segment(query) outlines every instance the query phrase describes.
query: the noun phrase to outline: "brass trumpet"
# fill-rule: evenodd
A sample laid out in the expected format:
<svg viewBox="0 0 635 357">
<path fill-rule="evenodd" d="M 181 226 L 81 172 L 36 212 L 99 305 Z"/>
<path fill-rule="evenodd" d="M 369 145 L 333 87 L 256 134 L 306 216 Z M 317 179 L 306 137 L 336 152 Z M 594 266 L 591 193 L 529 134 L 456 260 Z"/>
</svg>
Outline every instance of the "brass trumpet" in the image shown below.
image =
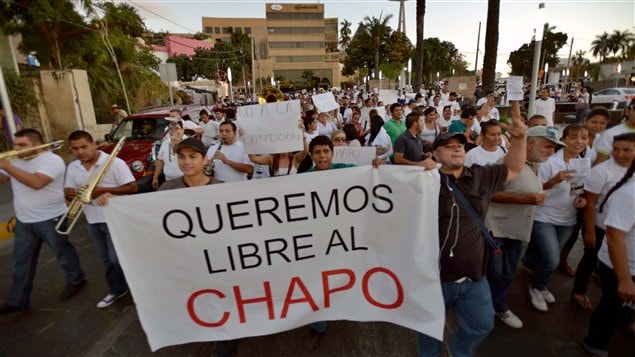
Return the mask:
<svg viewBox="0 0 635 357">
<path fill-rule="evenodd" d="M 49 151 L 54 151 L 60 149 L 64 144 L 64 140 L 60 140 L 49 143 L 40 145 L 19 150 L 11 150 L 0 154 L 0 160 L 12 159 L 16 157 L 22 159 L 27 160 L 31 159 L 36 156 L 38 151 L 42 149 L 46 149 Z"/>
<path fill-rule="evenodd" d="M 60 219 L 56 226 L 56 232 L 65 235 L 69 234 L 83 211 L 84 205 L 92 203 L 92 195 L 94 190 L 101 181 L 119 152 L 123 148 L 126 138 L 125 136 L 121 138 L 113 149 L 105 163 L 101 167 L 97 173 L 93 172 L 85 184 L 81 186 L 73 200 L 71 202 L 66 213 Z"/>
</svg>

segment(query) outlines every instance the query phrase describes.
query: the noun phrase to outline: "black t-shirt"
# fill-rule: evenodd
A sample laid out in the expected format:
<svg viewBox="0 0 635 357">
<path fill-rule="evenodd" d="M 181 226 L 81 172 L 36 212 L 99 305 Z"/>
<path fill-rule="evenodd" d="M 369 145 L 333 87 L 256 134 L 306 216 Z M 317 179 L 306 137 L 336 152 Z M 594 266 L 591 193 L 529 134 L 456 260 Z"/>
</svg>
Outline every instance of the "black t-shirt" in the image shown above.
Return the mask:
<svg viewBox="0 0 635 357">
<path fill-rule="evenodd" d="M 462 176 L 456 179 L 451 175 L 441 175 L 441 188 L 439 196 L 439 226 L 441 282 L 452 282 L 467 277 L 474 281 L 479 281 L 484 276 L 487 256 L 485 250 L 487 243 L 479 227 L 461 205 L 459 201 L 454 199 L 445 180 L 454 180 L 455 184 L 460 188 L 477 213 L 484 219 L 491 197 L 497 192 L 502 190 L 508 174 L 507 166 L 499 165 L 465 167 Z M 452 207 L 455 200 L 458 207 L 458 220 L 457 217 L 457 207 Z"/>
</svg>

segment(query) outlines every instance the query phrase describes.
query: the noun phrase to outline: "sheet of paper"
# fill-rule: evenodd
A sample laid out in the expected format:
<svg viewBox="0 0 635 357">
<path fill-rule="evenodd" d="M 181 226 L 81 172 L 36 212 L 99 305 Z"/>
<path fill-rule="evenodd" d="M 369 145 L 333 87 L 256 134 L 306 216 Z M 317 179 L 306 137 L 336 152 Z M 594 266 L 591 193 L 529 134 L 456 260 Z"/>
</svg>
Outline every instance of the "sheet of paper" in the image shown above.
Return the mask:
<svg viewBox="0 0 635 357">
<path fill-rule="evenodd" d="M 508 77 L 506 85 L 506 91 L 508 100 L 523 100 L 524 95 L 523 86 L 523 78 L 520 76 L 511 76 L 513 77 Z"/>
</svg>

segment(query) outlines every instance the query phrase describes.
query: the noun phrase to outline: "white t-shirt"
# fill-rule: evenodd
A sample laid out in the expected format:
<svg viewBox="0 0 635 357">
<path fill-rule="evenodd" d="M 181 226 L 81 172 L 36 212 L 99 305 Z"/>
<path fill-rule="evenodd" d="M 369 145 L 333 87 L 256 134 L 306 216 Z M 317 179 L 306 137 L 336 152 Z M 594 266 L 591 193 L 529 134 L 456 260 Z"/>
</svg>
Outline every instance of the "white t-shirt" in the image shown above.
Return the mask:
<svg viewBox="0 0 635 357">
<path fill-rule="evenodd" d="M 485 150 L 482 146 L 478 146 L 470 150 L 466 155 L 465 166 L 470 167 L 475 164 L 477 165 L 484 166 L 491 165 L 497 163 L 506 153 L 500 146 L 493 152 Z"/>
<path fill-rule="evenodd" d="M 73 188 L 77 190 L 83 185 L 88 183 L 91 175 L 98 172 L 108 159 L 109 155 L 99 150 L 99 157 L 96 164 L 89 170 L 84 167 L 79 159 L 70 163 L 67 170 L 64 187 Z M 112 163 L 108 170 L 97 187 L 118 187 L 136 181 L 127 165 L 122 159 L 114 158 Z M 89 224 L 102 223 L 106 222 L 104 208 L 93 204 L 84 206 L 84 212 L 86 219 Z"/>
<path fill-rule="evenodd" d="M 544 206 L 538 206 L 536 212 L 535 220 L 540 222 L 549 223 L 556 225 L 567 226 L 575 225 L 576 221 L 576 210 L 574 203 L 576 196 L 571 196 L 571 184 L 567 181 L 562 181 L 551 188 L 545 191 L 546 195 Z M 550 157 L 548 161 L 540 165 L 539 172 L 539 178 L 543 184 L 549 180 L 561 171 L 567 170 L 567 166 L 564 160 L 563 155 L 564 149 L 558 151 Z"/>
<path fill-rule="evenodd" d="M 372 143 L 369 143 L 371 134 L 369 132 L 365 137 L 365 142 L 367 146 L 378 147 L 384 148 L 386 151 L 382 154 L 377 157 L 384 160 L 384 161 L 388 161 L 390 156 L 393 154 L 393 149 L 391 140 L 386 130 L 382 127 Z"/>
<path fill-rule="evenodd" d="M 448 128 L 450 124 L 452 121 L 452 119 L 448 120 L 446 120 L 442 117 L 441 116 L 436 119 L 437 126 L 438 125 L 442 128 Z"/>
<path fill-rule="evenodd" d="M 33 173 L 37 172 L 47 176 L 53 179 L 49 184 L 40 189 L 33 189 L 23 184 L 9 175 L 4 170 L 0 170 L 0 173 L 9 177 L 11 184 L 13 195 L 13 201 L 16 217 L 20 222 L 27 223 L 41 222 L 58 217 L 64 214 L 67 209 L 65 203 L 63 191 L 63 183 L 65 167 L 63 159 L 59 156 L 50 152 L 45 152 L 29 160 L 18 160 L 12 163 L 14 167 L 29 173 Z"/>
<path fill-rule="evenodd" d="M 535 114 L 544 116 L 547 120 L 549 127 L 554 126 L 553 118 L 556 108 L 554 99 L 549 97 L 546 101 L 540 98 L 536 99 L 535 104 Z"/>
<path fill-rule="evenodd" d="M 224 182 L 231 182 L 247 180 L 248 178 L 247 173 L 241 172 L 234 169 L 220 160 L 214 160 L 214 178 Z M 253 165 L 244 149 L 242 142 L 238 141 L 230 145 L 223 144 L 220 150 L 225 155 L 228 160 L 239 163 Z M 208 148 L 207 157 L 212 158 L 218 149 L 219 145 L 218 144 Z"/>
<path fill-rule="evenodd" d="M 635 179 L 631 179 L 611 195 L 605 207 L 607 210 L 607 217 L 604 224 L 625 232 L 624 241 L 626 249 L 628 265 L 631 276 L 635 276 L 635 216 L 633 213 L 635 209 Z M 609 255 L 607 239 L 604 239 L 602 246 L 598 253 L 598 259 L 609 267 L 614 268 Z"/>
<path fill-rule="evenodd" d="M 335 124 L 327 120 L 325 125 L 324 123 L 323 125 L 320 121 L 318 121 L 317 130 L 318 135 L 325 135 L 330 137 L 333 131 L 337 130 L 337 128 Z"/>
<path fill-rule="evenodd" d="M 199 122 L 199 125 L 204 131 L 201 137 L 202 142 L 208 147 L 215 143 L 216 140 L 214 138 L 218 136 L 219 132 L 219 123 L 215 122 L 216 121 L 209 120 L 207 123 Z"/>
<path fill-rule="evenodd" d="M 350 108 L 346 108 L 344 111 L 343 116 L 344 122 L 347 123 L 351 120 L 353 113 L 352 109 Z"/>
<path fill-rule="evenodd" d="M 440 94 L 440 103 L 443 103 L 444 105 L 448 105 L 449 99 L 449 92 L 446 93 L 442 92 Z"/>
<path fill-rule="evenodd" d="M 604 131 L 598 139 L 594 140 L 594 148 L 596 152 L 606 155 L 610 155 L 612 151 L 613 141 L 614 137 L 621 134 L 626 133 L 635 133 L 635 128 L 631 128 L 624 123 L 610 128 Z"/>
<path fill-rule="evenodd" d="M 603 162 L 592 168 L 585 182 L 584 190 L 585 190 L 599 195 L 595 210 L 595 225 L 605 230 L 604 221 L 606 217 L 607 208 L 606 205 L 602 213 L 599 212 L 599 208 L 609 190 L 624 176 L 628 168 L 619 166 L 611 157 L 609 160 Z"/>
<path fill-rule="evenodd" d="M 487 97 L 483 97 L 481 98 L 476 102 L 476 106 L 480 106 L 487 103 L 488 102 L 488 98 Z"/>
<path fill-rule="evenodd" d="M 167 140 L 162 142 L 157 158 L 158 160 L 162 160 L 164 163 L 163 172 L 167 181 L 173 180 L 184 176 L 178 165 L 177 155 L 173 148 L 171 148 L 171 140 Z"/>
</svg>

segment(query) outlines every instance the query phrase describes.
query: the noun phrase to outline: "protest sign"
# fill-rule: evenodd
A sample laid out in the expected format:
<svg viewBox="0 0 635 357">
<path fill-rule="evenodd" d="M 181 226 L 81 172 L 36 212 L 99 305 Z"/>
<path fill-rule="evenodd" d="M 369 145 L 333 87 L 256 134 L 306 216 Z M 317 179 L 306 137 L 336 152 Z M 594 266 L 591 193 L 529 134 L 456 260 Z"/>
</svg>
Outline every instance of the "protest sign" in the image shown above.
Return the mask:
<svg viewBox="0 0 635 357">
<path fill-rule="evenodd" d="M 303 136 L 302 131 L 298 125 L 301 118 L 301 109 L 299 100 L 244 106 L 237 107 L 237 118 L 238 124 L 242 130 L 243 134 L 241 138 L 246 152 L 249 154 L 267 154 L 299 151 L 303 149 Z"/>
<path fill-rule="evenodd" d="M 371 165 L 376 156 L 376 147 L 362 147 L 347 146 L 343 147 L 334 147 L 333 163 L 340 163 L 353 164 L 359 166 Z"/>
<path fill-rule="evenodd" d="M 388 105 L 390 104 L 397 103 L 398 96 L 397 95 L 398 91 L 396 90 L 390 90 L 382 89 L 380 90 L 379 91 L 379 100 L 383 102 L 384 105 Z"/>
<path fill-rule="evenodd" d="M 438 172 L 405 166 L 381 166 L 377 168 L 359 167 L 278 177 L 274 179 L 219 184 L 146 194 L 114 197 L 105 209 L 108 227 L 137 307 L 140 321 L 153 351 L 165 346 L 200 341 L 224 340 L 275 333 L 306 325 L 312 322 L 329 320 L 388 321 L 442 340 L 445 311 L 439 280 L 438 195 L 440 185 Z"/>
<path fill-rule="evenodd" d="M 512 76 L 507 78 L 506 87 L 506 94 L 508 100 L 515 100 L 522 101 L 524 96 L 523 83 L 523 78 L 520 76 Z"/>
<path fill-rule="evenodd" d="M 339 109 L 339 105 L 336 101 L 334 96 L 330 91 L 325 93 L 311 96 L 313 103 L 318 111 L 318 113 L 323 112 L 327 112 L 331 111 L 335 109 Z"/>
<path fill-rule="evenodd" d="M 370 128 L 370 114 L 369 116 L 370 111 L 374 109 L 378 111 L 378 115 L 383 116 L 385 113 L 385 108 L 380 106 L 381 107 L 362 107 L 360 113 L 361 111 L 360 120 L 361 126 L 364 128 Z"/>
</svg>

